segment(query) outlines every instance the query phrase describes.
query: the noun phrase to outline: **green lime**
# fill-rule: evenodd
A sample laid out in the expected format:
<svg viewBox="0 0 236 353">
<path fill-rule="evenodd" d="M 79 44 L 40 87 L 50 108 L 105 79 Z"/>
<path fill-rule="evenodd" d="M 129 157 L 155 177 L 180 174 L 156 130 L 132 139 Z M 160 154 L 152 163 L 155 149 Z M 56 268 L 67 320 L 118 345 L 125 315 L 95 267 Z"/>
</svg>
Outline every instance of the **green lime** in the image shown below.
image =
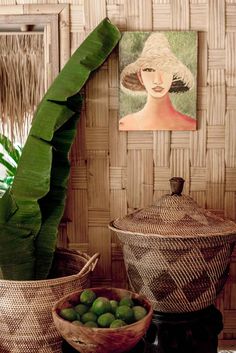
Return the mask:
<svg viewBox="0 0 236 353">
<path fill-rule="evenodd" d="M 116 328 L 121 327 L 126 325 L 126 324 L 123 320 L 118 319 L 114 320 L 110 325 L 110 328 Z"/>
<path fill-rule="evenodd" d="M 77 313 L 82 316 L 82 315 L 88 311 L 89 309 L 90 308 L 86 305 L 84 304 L 79 304 L 74 307 L 74 308 Z"/>
<path fill-rule="evenodd" d="M 77 320 L 76 320 L 71 323 L 77 326 L 82 326 L 83 324 L 81 321 Z"/>
<path fill-rule="evenodd" d="M 138 321 L 145 317 L 147 313 L 147 311 L 144 307 L 140 306 L 134 306 L 133 309 L 135 321 Z"/>
<path fill-rule="evenodd" d="M 72 308 L 65 308 L 60 310 L 60 316 L 66 320 L 70 321 L 74 321 L 77 320 L 77 315 L 76 311 Z"/>
<path fill-rule="evenodd" d="M 89 289 L 85 289 L 80 295 L 80 301 L 82 304 L 91 305 L 94 300 L 96 299 L 96 295 L 93 291 Z"/>
<path fill-rule="evenodd" d="M 97 318 L 97 316 L 92 312 L 88 312 L 84 313 L 81 317 L 81 321 L 84 323 L 89 322 L 87 321 L 92 321 L 96 322 Z"/>
<path fill-rule="evenodd" d="M 121 299 L 119 303 L 119 306 L 124 305 L 131 307 L 135 306 L 134 305 L 134 303 L 132 299 L 128 297 L 125 297 Z"/>
<path fill-rule="evenodd" d="M 134 320 L 134 313 L 132 309 L 129 306 L 125 305 L 120 305 L 122 306 L 118 306 L 118 308 L 116 310 L 116 318 L 124 321 L 129 324 L 133 322 Z"/>
<path fill-rule="evenodd" d="M 99 316 L 97 321 L 99 326 L 105 328 L 109 327 L 111 323 L 115 320 L 115 316 L 112 314 L 108 312 L 109 313 L 105 313 Z"/>
<path fill-rule="evenodd" d="M 81 320 L 81 316 L 77 311 L 76 313 L 77 319 L 75 319 L 80 321 Z"/>
<path fill-rule="evenodd" d="M 108 299 L 104 297 L 99 297 L 93 302 L 92 306 L 92 310 L 95 314 L 100 315 L 111 311 L 111 305 L 109 299 Z"/>
<path fill-rule="evenodd" d="M 118 302 L 115 300 L 110 300 L 111 307 L 111 311 L 114 315 L 118 306 Z"/>
<path fill-rule="evenodd" d="M 84 325 L 84 326 L 94 328 L 98 327 L 97 323 L 93 321 L 87 321 Z"/>
</svg>

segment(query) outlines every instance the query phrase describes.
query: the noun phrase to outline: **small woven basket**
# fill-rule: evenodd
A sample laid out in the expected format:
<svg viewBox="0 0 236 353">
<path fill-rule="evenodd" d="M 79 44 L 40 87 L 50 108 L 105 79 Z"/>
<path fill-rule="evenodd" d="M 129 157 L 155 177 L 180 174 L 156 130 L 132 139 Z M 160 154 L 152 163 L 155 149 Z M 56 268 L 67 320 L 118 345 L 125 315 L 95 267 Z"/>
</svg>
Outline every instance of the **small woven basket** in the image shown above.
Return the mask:
<svg viewBox="0 0 236 353">
<path fill-rule="evenodd" d="M 90 285 L 90 274 L 94 270 L 100 254 L 95 254 L 91 257 L 84 253 L 78 251 L 66 249 L 57 249 L 55 256 L 51 277 L 55 277 L 47 280 L 23 281 L 0 280 L 0 353 L 61 353 L 61 347 L 62 339 L 53 322 L 51 314 L 51 309 L 54 303 L 64 296 L 74 291 L 89 287 Z"/>
<path fill-rule="evenodd" d="M 180 178 L 173 178 L 172 195 L 165 195 L 153 205 L 145 209 L 138 210 L 121 219 L 111 222 L 109 227 L 117 234 L 122 244 L 125 264 L 130 285 L 133 291 L 146 295 L 152 303 L 155 310 L 162 312 L 173 312 L 177 313 L 195 311 L 202 309 L 214 303 L 218 294 L 222 289 L 228 277 L 230 259 L 236 239 L 236 223 L 222 219 L 200 207 L 189 196 L 181 195 L 184 180 Z M 181 179 L 179 184 L 177 179 Z"/>
</svg>

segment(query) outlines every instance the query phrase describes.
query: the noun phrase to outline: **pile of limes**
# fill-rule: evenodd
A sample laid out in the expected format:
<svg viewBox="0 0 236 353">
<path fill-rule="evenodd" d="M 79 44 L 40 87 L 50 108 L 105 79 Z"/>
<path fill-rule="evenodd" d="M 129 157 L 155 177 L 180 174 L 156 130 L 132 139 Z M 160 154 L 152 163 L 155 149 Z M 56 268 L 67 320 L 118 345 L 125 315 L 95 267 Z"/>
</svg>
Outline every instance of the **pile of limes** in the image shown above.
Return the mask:
<svg viewBox="0 0 236 353">
<path fill-rule="evenodd" d="M 77 305 L 68 308 L 64 308 L 60 310 L 60 316 L 64 319 L 69 321 L 76 325 L 83 325 L 87 327 L 94 328 L 98 327 L 101 328 L 115 328 L 124 326 L 135 322 L 140 320 L 147 315 L 147 311 L 144 307 L 140 305 L 136 305 L 135 301 L 129 297 L 125 297 L 119 300 L 111 300 L 105 297 L 96 297 L 96 294 L 91 289 L 86 289 L 81 293 L 80 297 L 80 301 Z"/>
</svg>

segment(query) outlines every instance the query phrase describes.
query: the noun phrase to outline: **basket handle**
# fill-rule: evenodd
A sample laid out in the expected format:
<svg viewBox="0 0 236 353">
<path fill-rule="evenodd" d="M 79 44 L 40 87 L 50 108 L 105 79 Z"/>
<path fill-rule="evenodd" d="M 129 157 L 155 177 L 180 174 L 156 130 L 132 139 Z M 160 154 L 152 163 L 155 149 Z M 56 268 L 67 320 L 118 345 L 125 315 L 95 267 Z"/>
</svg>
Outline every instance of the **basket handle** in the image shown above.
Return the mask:
<svg viewBox="0 0 236 353">
<path fill-rule="evenodd" d="M 79 275 L 83 275 L 92 264 L 92 268 L 91 270 L 92 272 L 95 268 L 99 258 L 100 258 L 100 253 L 95 253 L 88 261 L 80 271 L 78 274 Z"/>
</svg>

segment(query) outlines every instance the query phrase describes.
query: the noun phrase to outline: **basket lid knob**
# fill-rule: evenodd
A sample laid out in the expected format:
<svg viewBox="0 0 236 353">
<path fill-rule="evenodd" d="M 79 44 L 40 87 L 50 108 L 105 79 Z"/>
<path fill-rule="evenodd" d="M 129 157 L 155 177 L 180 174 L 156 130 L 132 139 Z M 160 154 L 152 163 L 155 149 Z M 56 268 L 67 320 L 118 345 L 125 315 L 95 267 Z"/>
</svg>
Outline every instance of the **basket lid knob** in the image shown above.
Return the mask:
<svg viewBox="0 0 236 353">
<path fill-rule="evenodd" d="M 177 195 L 181 196 L 181 195 L 183 188 L 185 180 L 183 178 L 179 177 L 173 177 L 169 180 L 170 182 L 170 186 L 172 194 L 170 195 Z"/>
</svg>

